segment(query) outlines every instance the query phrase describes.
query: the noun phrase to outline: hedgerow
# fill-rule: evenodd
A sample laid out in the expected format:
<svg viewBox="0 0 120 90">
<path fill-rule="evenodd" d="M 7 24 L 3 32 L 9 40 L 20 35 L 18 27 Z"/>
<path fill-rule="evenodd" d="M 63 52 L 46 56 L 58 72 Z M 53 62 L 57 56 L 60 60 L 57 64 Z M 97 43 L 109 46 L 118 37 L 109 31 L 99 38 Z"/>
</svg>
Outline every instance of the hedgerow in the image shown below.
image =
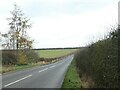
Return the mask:
<svg viewBox="0 0 120 90">
<path fill-rule="evenodd" d="M 90 45 L 85 48 L 83 48 L 85 49 L 80 51 L 75 55 L 76 63 L 77 61 L 77 66 L 79 70 L 80 73 L 79 74 L 85 73 L 90 76 L 93 80 L 95 84 L 94 87 L 107 88 L 115 88 L 119 87 L 119 79 L 118 79 L 120 74 L 119 71 L 118 54 L 118 43 L 119 45 L 118 41 L 119 37 L 118 39 L 118 30 L 116 30 L 111 32 L 110 31 L 109 37 L 103 40 L 99 40 L 99 41 Z"/>
</svg>

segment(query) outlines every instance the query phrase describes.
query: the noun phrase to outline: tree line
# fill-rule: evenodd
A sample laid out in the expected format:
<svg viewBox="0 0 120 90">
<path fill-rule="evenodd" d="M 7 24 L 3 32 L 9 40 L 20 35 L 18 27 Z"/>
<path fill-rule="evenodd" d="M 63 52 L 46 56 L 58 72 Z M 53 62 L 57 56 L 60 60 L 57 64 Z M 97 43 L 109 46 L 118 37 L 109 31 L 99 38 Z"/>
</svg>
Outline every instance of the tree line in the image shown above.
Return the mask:
<svg viewBox="0 0 120 90">
<path fill-rule="evenodd" d="M 30 48 L 28 49 L 32 48 L 32 45 L 33 41 L 31 40 L 30 39 L 27 34 L 27 29 L 31 27 L 31 23 L 30 25 L 29 22 L 30 18 L 29 20 L 28 18 L 24 16 L 24 13 L 22 13 L 22 9 L 21 11 L 18 6 L 16 4 L 14 5 L 14 9 L 15 10 L 11 11 L 10 10 L 11 16 L 10 18 L 7 18 L 9 27 L 10 30 L 6 33 L 4 34 L 2 34 L 2 36 L 4 39 L 5 40 L 1 43 L 3 43 L 2 45 L 4 49 L 14 49 L 12 50 Z"/>
</svg>

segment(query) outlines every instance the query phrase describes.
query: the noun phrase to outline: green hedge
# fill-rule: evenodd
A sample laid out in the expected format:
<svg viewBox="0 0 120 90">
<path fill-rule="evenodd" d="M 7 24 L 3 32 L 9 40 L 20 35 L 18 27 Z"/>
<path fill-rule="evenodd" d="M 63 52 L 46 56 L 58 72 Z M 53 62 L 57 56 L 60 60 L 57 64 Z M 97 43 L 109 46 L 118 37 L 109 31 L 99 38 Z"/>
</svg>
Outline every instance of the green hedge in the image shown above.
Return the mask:
<svg viewBox="0 0 120 90">
<path fill-rule="evenodd" d="M 40 57 L 39 56 L 34 50 L 26 49 L 27 50 L 22 50 L 22 54 L 20 54 L 20 49 L 18 52 L 18 56 L 16 50 L 2 50 L 2 65 L 17 65 L 22 64 L 19 62 L 23 62 L 24 64 L 33 63 L 38 61 Z M 24 59 L 23 61 L 21 60 Z"/>
<path fill-rule="evenodd" d="M 95 43 L 94 43 L 87 47 L 83 50 L 78 52 L 75 56 L 76 61 L 77 63 L 77 67 L 78 67 L 80 71 L 80 75 L 81 73 L 85 73 L 92 77 L 93 81 L 95 82 L 95 86 L 93 87 L 108 88 L 114 88 L 119 87 L 118 83 L 120 82 L 118 80 L 120 73 L 118 73 L 118 68 L 119 70 L 118 65 L 119 67 L 118 58 L 118 30 L 117 30 L 115 31 L 114 31 L 109 34 L 109 38 L 105 39 L 106 40 L 101 40 Z"/>
<path fill-rule="evenodd" d="M 13 51 L 5 50 L 3 50 L 2 53 L 2 65 L 15 65 L 17 63 L 17 59 L 15 51 L 11 50 Z"/>
</svg>

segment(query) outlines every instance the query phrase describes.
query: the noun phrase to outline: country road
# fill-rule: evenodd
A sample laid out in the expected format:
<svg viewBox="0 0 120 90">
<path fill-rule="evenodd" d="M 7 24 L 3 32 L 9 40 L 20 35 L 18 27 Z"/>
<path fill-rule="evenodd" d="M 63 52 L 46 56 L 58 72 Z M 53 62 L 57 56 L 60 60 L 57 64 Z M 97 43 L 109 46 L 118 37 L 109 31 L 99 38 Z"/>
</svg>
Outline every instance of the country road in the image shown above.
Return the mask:
<svg viewBox="0 0 120 90">
<path fill-rule="evenodd" d="M 42 66 L 38 66 L 33 68 L 20 71 L 7 73 L 8 74 L 3 74 L 2 77 L 2 88 L 60 88 L 64 79 L 66 71 L 67 71 L 68 67 L 70 64 L 73 58 L 73 55 L 72 55 L 70 56 L 69 56 L 58 62 L 51 64 Z"/>
</svg>

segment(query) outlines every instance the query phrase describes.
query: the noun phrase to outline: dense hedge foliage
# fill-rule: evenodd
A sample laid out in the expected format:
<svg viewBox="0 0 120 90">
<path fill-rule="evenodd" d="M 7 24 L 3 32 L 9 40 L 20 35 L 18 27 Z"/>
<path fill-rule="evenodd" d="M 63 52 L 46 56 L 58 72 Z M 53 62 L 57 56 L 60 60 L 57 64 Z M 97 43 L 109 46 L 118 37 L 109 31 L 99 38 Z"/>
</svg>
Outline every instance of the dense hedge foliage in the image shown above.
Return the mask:
<svg viewBox="0 0 120 90">
<path fill-rule="evenodd" d="M 39 56 L 34 50 L 28 49 L 29 50 L 25 49 L 27 50 L 19 50 L 18 52 L 14 50 L 3 50 L 2 53 L 2 65 L 17 65 L 15 64 L 20 65 L 26 65 L 24 64 L 32 63 L 33 61 L 33 63 L 38 61 L 40 57 Z"/>
<path fill-rule="evenodd" d="M 6 50 L 2 51 L 2 65 L 15 65 L 17 63 L 17 59 L 15 51 L 11 51 Z"/>
<path fill-rule="evenodd" d="M 77 67 L 78 67 L 80 71 L 80 75 L 81 73 L 85 73 L 92 77 L 93 81 L 94 81 L 95 85 L 94 87 L 107 88 L 114 88 L 119 87 L 118 83 L 119 83 L 118 79 L 120 74 L 118 71 L 119 70 L 118 65 L 119 67 L 118 58 L 118 30 L 116 30 L 110 33 L 108 38 L 104 40 L 101 40 L 95 43 L 94 43 L 80 51 L 75 55 L 75 58 L 77 63 Z"/>
<path fill-rule="evenodd" d="M 33 63 L 38 62 L 38 61 L 40 57 L 38 53 L 33 50 L 28 49 L 30 50 L 25 50 L 24 52 L 27 58 L 26 62 L 27 60 L 27 63 Z"/>
</svg>

